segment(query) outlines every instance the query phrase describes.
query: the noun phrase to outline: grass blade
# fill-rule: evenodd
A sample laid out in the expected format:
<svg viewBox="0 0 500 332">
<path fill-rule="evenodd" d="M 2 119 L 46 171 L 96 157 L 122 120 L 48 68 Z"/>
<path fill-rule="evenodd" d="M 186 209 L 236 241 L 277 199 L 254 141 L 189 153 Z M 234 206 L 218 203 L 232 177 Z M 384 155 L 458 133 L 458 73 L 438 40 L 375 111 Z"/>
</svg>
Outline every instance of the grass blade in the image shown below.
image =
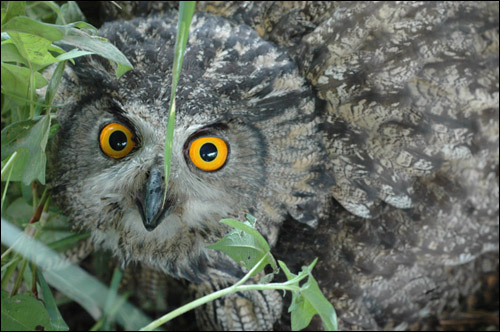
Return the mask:
<svg viewBox="0 0 500 332">
<path fill-rule="evenodd" d="M 172 86 L 168 120 L 166 134 L 164 154 L 165 172 L 165 189 L 163 201 L 163 205 L 165 203 L 167 191 L 168 181 L 170 173 L 172 153 L 174 128 L 175 124 L 175 96 L 177 85 L 179 78 L 189 33 L 189 28 L 195 8 L 196 1 L 182 1 L 180 4 L 179 11 L 178 26 L 176 40 L 172 79 Z"/>
</svg>

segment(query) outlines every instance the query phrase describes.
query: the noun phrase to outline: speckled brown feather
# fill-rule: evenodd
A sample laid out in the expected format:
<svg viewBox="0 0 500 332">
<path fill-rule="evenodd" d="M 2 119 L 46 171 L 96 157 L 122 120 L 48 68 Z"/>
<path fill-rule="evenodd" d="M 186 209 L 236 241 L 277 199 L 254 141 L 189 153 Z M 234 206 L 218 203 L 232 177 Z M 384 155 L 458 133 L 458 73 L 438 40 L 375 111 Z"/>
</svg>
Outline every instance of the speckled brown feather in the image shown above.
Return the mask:
<svg viewBox="0 0 500 332">
<path fill-rule="evenodd" d="M 62 124 L 53 185 L 60 204 L 78 226 L 92 230 L 95 245 L 110 249 L 124 262 L 137 262 L 169 274 L 201 283 L 199 294 L 234 282 L 242 272 L 224 256 L 204 250 L 204 244 L 217 239 L 226 231 L 215 222 L 220 218 L 250 212 L 257 216 L 259 229 L 276 248 L 276 254 L 297 269 L 319 256 L 316 275 L 324 292 L 338 310 L 342 329 L 409 329 L 421 322 L 421 327 L 434 328 L 427 322 L 444 321 L 463 310 L 462 301 L 480 289 L 483 275 L 498 274 L 498 3 L 464 2 L 347 3 L 339 2 L 202 2 L 197 9 L 228 17 L 229 21 L 202 14 L 195 17 L 178 93 L 178 114 L 170 195 L 177 202 L 175 216 L 161 223 L 161 237 L 146 233 L 133 210 L 133 199 L 143 183 L 149 168 L 162 162 L 164 132 L 169 95 L 175 16 L 109 23 L 100 32 L 121 49 L 135 66 L 135 70 L 117 81 L 108 63 L 95 58 L 65 77 L 65 90 L 59 95 L 70 104 L 59 116 Z M 275 294 L 256 293 L 245 298 L 231 297 L 199 313 L 205 327 L 232 329 L 268 328 L 280 314 L 269 307 L 280 307 Z M 183 157 L 182 147 L 189 136 L 206 127 L 230 141 L 232 157 L 222 171 L 211 174 L 200 173 Z M 104 159 L 95 140 L 102 124 L 118 117 L 133 126 L 140 139 L 139 148 L 120 162 Z M 132 6 L 132 16 L 141 16 L 141 8 Z M 293 219 L 314 227 L 305 231 Z M 279 46 L 263 41 L 256 33 Z M 170 4 L 159 9 L 170 12 Z M 310 91 L 303 78 L 313 86 Z"/>
</svg>

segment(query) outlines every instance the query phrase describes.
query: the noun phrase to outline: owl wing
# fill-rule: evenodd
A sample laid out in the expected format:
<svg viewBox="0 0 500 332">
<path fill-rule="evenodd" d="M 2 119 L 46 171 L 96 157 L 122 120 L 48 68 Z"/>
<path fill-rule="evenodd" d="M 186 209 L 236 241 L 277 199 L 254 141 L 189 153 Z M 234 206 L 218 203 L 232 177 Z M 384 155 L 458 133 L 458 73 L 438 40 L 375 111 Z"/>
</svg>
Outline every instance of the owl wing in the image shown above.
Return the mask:
<svg viewBox="0 0 500 332">
<path fill-rule="evenodd" d="M 433 174 L 446 162 L 468 158 L 482 150 L 494 150 L 498 145 L 498 4 L 485 2 L 458 3 L 420 2 L 409 3 L 315 2 L 248 2 L 201 2 L 197 10 L 210 12 L 250 26 L 264 38 L 288 49 L 301 71 L 317 90 L 317 95 L 324 103 L 322 111 L 327 119 L 322 126 L 329 163 L 326 171 L 335 181 L 331 188 L 334 198 L 353 214 L 367 218 L 375 217 L 385 203 L 400 208 L 411 208 L 417 199 L 412 185 L 416 178 Z"/>
<path fill-rule="evenodd" d="M 291 233 L 284 230 L 276 251 L 281 253 L 285 262 L 293 262 L 300 254 L 306 257 L 320 257 L 318 266 L 319 282 L 326 295 L 338 311 L 342 327 L 348 329 L 408 328 L 410 323 L 456 319 L 463 298 L 472 303 L 474 292 L 483 288 L 488 275 L 497 281 L 498 271 L 498 81 L 498 3 L 365 3 L 339 3 L 331 16 L 290 48 L 303 73 L 316 88 L 318 97 L 324 102 L 324 113 L 327 119 L 322 125 L 328 156 L 326 170 L 333 178 L 332 195 L 346 210 L 333 205 L 331 223 L 320 223 L 309 238 L 299 231 L 303 245 Z"/>
<path fill-rule="evenodd" d="M 301 60 L 302 72 L 315 86 L 318 95 L 325 103 L 327 120 L 323 125 L 329 160 L 327 167 L 335 182 L 332 189 L 334 198 L 353 214 L 367 218 L 376 216 L 384 202 L 398 208 L 411 208 L 418 199 L 412 186 L 416 178 L 433 174 L 447 162 L 468 158 L 485 150 L 498 151 L 498 3 L 440 3 L 434 2 L 399 4 L 393 2 L 381 3 L 355 3 L 340 3 L 331 16 L 303 38 L 300 44 L 293 48 L 296 57 Z"/>
</svg>

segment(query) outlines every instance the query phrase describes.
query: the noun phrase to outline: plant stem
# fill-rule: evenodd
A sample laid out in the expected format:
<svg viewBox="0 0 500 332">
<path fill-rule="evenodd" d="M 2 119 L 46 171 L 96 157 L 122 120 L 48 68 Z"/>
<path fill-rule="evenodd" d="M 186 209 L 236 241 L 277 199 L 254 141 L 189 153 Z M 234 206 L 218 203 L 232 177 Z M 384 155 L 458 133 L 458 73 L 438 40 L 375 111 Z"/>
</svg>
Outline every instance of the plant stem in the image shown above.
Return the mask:
<svg viewBox="0 0 500 332">
<path fill-rule="evenodd" d="M 283 283 L 257 284 L 249 285 L 241 285 L 249 279 L 254 272 L 258 270 L 270 253 L 266 253 L 261 259 L 243 278 L 233 285 L 200 298 L 191 302 L 172 311 L 158 319 L 152 322 L 139 331 L 151 331 L 176 317 L 181 315 L 199 306 L 229 294 L 237 292 L 253 290 L 268 290 L 275 289 L 293 291 L 300 291 L 299 287 L 290 285 L 290 281 Z"/>
</svg>

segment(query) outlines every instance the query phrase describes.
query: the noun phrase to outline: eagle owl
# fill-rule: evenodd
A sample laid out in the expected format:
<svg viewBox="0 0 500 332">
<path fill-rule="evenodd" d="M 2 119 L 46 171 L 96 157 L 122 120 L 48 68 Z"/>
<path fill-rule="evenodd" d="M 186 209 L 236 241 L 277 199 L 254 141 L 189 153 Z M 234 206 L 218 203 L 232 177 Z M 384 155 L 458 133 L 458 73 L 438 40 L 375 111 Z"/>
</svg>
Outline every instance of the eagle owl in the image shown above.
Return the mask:
<svg viewBox="0 0 500 332">
<path fill-rule="evenodd" d="M 242 3 L 200 3 L 192 23 L 176 98 L 177 111 L 171 170 L 164 208 L 158 202 L 165 190 L 163 151 L 170 95 L 177 15 L 173 11 L 105 23 L 99 33 L 120 49 L 135 67 L 118 80 L 110 63 L 97 57 L 86 57 L 65 73 L 58 97 L 66 106 L 57 113 L 61 127 L 52 148 L 51 184 L 56 200 L 77 228 L 90 231 L 93 247 L 108 249 L 125 265 L 134 265 L 156 273 L 189 280 L 203 291 L 223 287 L 237 281 L 244 272 L 224 254 L 204 248 L 228 232 L 218 221 L 226 217 L 242 218 L 246 212 L 256 216 L 258 229 L 275 249 L 276 255 L 297 269 L 319 256 L 316 275 L 322 289 L 337 309 L 341 329 L 407 329 L 417 322 L 440 321 L 466 310 L 464 300 L 483 288 L 485 277 L 498 277 L 498 106 L 499 102 L 498 35 L 498 3 L 369 3 L 275 2 Z M 271 291 L 232 295 L 199 314 L 211 328 L 238 329 L 271 329 L 282 313 L 281 294 Z"/>
</svg>

